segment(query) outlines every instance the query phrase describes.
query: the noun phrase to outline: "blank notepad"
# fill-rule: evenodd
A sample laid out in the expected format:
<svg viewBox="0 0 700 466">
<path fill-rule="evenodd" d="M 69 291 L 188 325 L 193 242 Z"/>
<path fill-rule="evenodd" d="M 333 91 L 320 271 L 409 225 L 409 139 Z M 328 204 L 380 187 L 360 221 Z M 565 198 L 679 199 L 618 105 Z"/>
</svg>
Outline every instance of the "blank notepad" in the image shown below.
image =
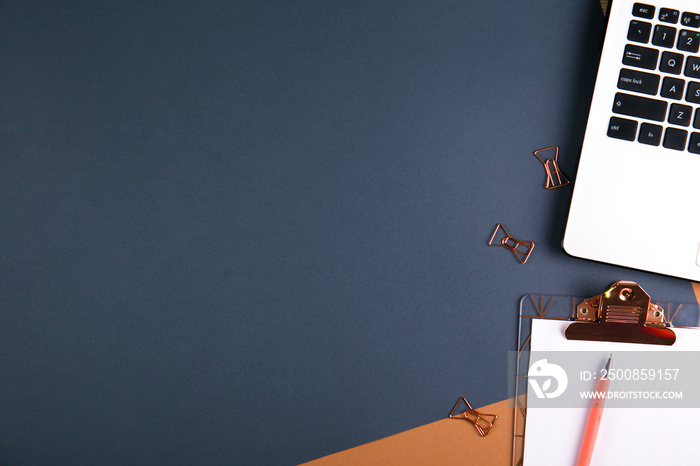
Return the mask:
<svg viewBox="0 0 700 466">
<path fill-rule="evenodd" d="M 606 406 L 597 439 L 591 465 L 659 465 L 663 464 L 686 465 L 700 465 L 700 408 L 610 408 Z M 524 466 L 549 464 L 564 465 L 576 465 L 583 434 L 588 415 L 588 408 L 537 408 L 529 407 L 527 411 L 524 446 Z M 616 354 L 627 351 L 659 351 L 668 352 L 669 361 L 673 360 L 673 352 L 686 351 L 700 351 L 700 329 L 674 328 L 677 338 L 674 346 L 665 346 L 607 342 L 567 340 L 563 334 L 570 321 L 532 319 L 530 351 L 596 351 L 613 353 L 613 369 L 615 365 Z M 533 397 L 532 387 L 528 387 L 528 398 Z"/>
</svg>

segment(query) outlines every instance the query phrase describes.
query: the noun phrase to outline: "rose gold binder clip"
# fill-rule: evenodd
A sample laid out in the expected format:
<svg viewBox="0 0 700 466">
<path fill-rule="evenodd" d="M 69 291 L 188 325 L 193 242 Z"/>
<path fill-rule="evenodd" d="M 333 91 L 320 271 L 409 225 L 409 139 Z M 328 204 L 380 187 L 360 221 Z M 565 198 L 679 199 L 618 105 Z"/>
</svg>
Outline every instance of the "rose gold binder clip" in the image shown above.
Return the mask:
<svg viewBox="0 0 700 466">
<path fill-rule="evenodd" d="M 510 236 L 504 226 L 498 223 L 489 241 L 489 246 L 505 247 L 513 252 L 518 260 L 523 264 L 525 264 L 529 257 L 535 245 L 533 241 L 519 241 Z"/>
<path fill-rule="evenodd" d="M 481 437 L 487 436 L 490 431 L 498 415 L 490 414 L 483 414 L 474 410 L 468 402 L 465 397 L 460 397 L 450 413 L 448 418 L 455 419 L 464 419 L 474 424 Z M 466 405 L 467 410 L 456 415 L 455 412 L 462 402 Z"/>
<path fill-rule="evenodd" d="M 553 189 L 565 186 L 569 184 L 569 181 L 560 170 L 557 162 L 559 149 L 557 145 L 545 148 L 534 151 L 534 154 L 544 166 L 547 175 L 545 189 Z M 541 153 L 550 152 L 554 149 L 554 158 L 547 158 L 544 160 L 540 155 Z"/>
<path fill-rule="evenodd" d="M 667 326 L 664 320 L 664 310 L 659 304 L 651 301 L 650 297 L 637 283 L 630 281 L 618 281 L 603 293 L 588 299 L 576 306 L 574 316 L 576 321 L 568 326 L 564 333 L 568 340 L 584 340 L 655 344 L 662 345 L 674 345 L 676 338 L 675 332 Z"/>
</svg>

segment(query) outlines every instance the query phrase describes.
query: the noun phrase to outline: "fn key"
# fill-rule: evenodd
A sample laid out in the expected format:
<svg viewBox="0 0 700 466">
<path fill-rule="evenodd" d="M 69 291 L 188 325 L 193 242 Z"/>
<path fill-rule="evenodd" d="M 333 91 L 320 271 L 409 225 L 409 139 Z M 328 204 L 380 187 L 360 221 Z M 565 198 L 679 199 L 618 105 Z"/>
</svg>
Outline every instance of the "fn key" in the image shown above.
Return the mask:
<svg viewBox="0 0 700 466">
<path fill-rule="evenodd" d="M 633 120 L 629 120 L 616 117 L 612 117 L 609 122 L 607 135 L 610 137 L 630 141 L 635 141 L 636 133 L 638 123 Z"/>
</svg>

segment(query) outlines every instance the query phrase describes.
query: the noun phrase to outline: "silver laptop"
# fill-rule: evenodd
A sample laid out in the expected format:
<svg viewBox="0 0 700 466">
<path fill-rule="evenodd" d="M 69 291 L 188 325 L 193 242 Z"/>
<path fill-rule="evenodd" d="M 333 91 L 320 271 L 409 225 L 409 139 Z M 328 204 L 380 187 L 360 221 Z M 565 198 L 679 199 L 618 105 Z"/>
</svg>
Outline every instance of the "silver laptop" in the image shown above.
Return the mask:
<svg viewBox="0 0 700 466">
<path fill-rule="evenodd" d="M 680 0 L 637 2 L 629 0 L 615 0 L 610 3 L 607 28 L 563 243 L 565 251 L 573 256 L 700 281 L 700 0 Z"/>
</svg>

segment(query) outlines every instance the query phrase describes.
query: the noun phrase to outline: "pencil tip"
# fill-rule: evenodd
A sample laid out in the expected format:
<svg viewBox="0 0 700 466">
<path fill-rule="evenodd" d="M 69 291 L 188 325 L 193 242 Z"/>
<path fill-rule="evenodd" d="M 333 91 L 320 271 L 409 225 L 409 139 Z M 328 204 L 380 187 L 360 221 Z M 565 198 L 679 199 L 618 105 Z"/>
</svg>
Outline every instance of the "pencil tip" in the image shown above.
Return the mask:
<svg viewBox="0 0 700 466">
<path fill-rule="evenodd" d="M 611 353 L 607 362 L 605 366 L 605 370 L 608 371 L 610 370 L 612 358 L 612 353 Z"/>
</svg>

